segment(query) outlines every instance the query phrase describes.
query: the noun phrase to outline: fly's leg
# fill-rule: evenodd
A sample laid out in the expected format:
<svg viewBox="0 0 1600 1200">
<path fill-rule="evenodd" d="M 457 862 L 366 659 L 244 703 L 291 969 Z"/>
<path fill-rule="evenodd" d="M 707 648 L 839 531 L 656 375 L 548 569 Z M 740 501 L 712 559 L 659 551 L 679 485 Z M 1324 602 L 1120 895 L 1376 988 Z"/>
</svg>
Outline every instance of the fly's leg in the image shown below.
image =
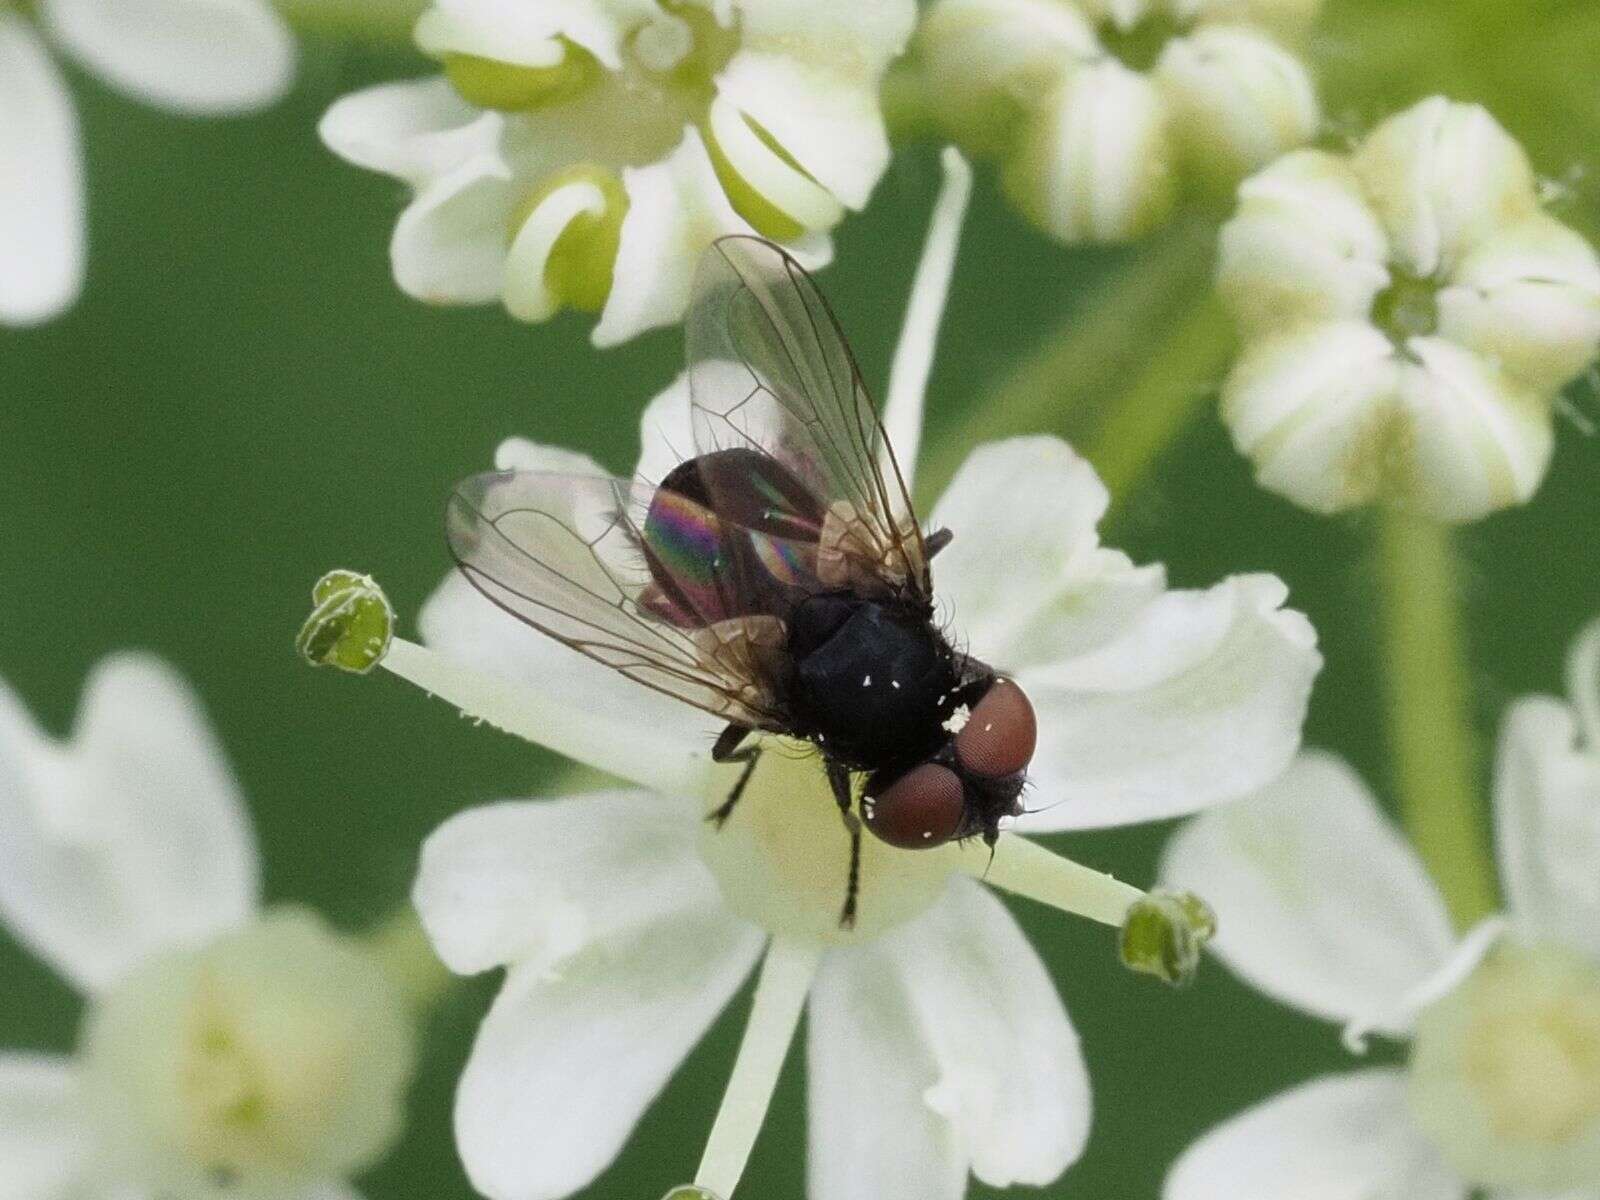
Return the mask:
<svg viewBox="0 0 1600 1200">
<path fill-rule="evenodd" d="M 719 763 L 743 763 L 744 767 L 726 800 L 705 818 L 720 829 L 731 816 L 746 789 L 760 756 L 761 748 L 757 745 L 745 746 L 741 748 L 740 744 L 751 731 L 750 727 L 730 723 L 719 736 L 711 749 L 713 761 Z"/>
<path fill-rule="evenodd" d="M 841 910 L 840 927 L 847 929 L 854 928 L 858 912 L 862 837 L 860 820 L 853 811 L 854 801 L 849 770 L 829 760 L 826 764 L 827 778 L 840 809 L 842 818 L 850 837 L 850 859 L 847 880 L 846 896 Z"/>
</svg>

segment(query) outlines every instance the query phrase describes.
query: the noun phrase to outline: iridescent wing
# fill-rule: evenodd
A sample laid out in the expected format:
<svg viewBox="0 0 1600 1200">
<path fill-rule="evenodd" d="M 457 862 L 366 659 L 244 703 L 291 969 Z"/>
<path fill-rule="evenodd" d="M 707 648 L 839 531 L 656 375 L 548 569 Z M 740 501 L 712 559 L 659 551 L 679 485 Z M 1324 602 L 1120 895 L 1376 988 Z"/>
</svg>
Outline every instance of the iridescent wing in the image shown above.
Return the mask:
<svg viewBox="0 0 1600 1200">
<path fill-rule="evenodd" d="M 805 549 L 769 538 L 759 543 L 777 567 L 746 548 L 749 537 L 690 500 L 643 483 L 595 475 L 508 470 L 478 475 L 459 485 L 449 504 L 446 523 L 449 548 L 464 576 L 493 603 L 544 634 L 635 681 L 729 721 L 767 729 L 784 729 L 789 724 L 767 685 L 772 654 L 781 650 L 782 624 L 774 617 L 751 611 L 745 596 L 756 588 L 745 576 L 761 569 L 804 568 Z M 697 569 L 707 576 L 705 587 L 684 586 L 665 597 L 658 580 L 688 580 Z M 668 527 L 645 538 L 653 499 L 669 516 Z M 738 554 L 728 553 L 729 541 L 743 537 Z M 679 559 L 662 573 L 662 555 Z"/>
<path fill-rule="evenodd" d="M 833 520 L 820 540 L 832 564 L 827 582 L 872 583 L 916 601 L 932 603 L 927 550 L 907 491 L 847 340 L 815 282 L 789 254 L 771 243 L 748 235 L 721 238 L 703 255 L 685 328 L 696 453 L 743 448 L 769 454 L 812 489 Z M 713 507 L 723 508 L 723 497 L 712 496 Z"/>
</svg>

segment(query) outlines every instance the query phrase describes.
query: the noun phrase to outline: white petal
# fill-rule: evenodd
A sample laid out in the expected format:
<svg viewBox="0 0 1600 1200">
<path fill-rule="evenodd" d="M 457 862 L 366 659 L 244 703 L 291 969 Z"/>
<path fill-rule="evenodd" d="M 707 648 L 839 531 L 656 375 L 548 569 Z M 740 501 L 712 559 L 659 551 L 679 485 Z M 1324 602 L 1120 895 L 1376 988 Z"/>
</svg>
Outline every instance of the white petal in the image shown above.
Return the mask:
<svg viewBox="0 0 1600 1200">
<path fill-rule="evenodd" d="M 1449 271 L 1495 230 L 1533 214 L 1538 204 L 1533 171 L 1524 152 L 1485 109 L 1435 96 L 1388 120 L 1371 133 L 1351 160 L 1370 202 L 1379 213 L 1390 236 L 1397 261 L 1415 276 L 1426 277 Z"/>
<path fill-rule="evenodd" d="M 85 259 L 83 178 L 77 118 L 65 84 L 26 20 L 0 13 L 0 112 L 6 115 L 0 123 L 0 324 L 26 325 L 50 319 L 71 305 L 81 290 Z"/>
<path fill-rule="evenodd" d="M 1206 591 L 1170 591 L 1144 607 L 1114 642 L 1076 658 L 1021 670 L 1016 677 L 1037 709 L 1041 739 L 1028 775 L 1033 785 L 1028 801 L 1039 809 L 1018 823 L 1024 833 L 1117 826 L 1185 814 L 1242 795 L 1271 781 L 1287 766 L 1298 746 L 1312 682 L 1321 666 L 1314 630 L 1301 614 L 1283 607 L 1288 592 L 1275 576 L 1234 576 Z"/>
<path fill-rule="evenodd" d="M 497 300 L 501 296 L 512 218 L 518 196 L 511 171 L 495 152 L 475 155 L 424 188 L 399 217 L 391 243 L 391 262 L 400 289 L 419 300 L 439 304 L 473 304 Z"/>
<path fill-rule="evenodd" d="M 1554 699 L 1535 697 L 1519 700 L 1506 715 L 1497 751 L 1494 804 L 1501 874 L 1515 922 L 1529 937 L 1556 939 L 1600 961 L 1600 755 L 1579 748 L 1572 711 Z"/>
<path fill-rule="evenodd" d="M 1192 890 L 1206 898 L 1218 915 L 1218 931 L 1212 947 L 1238 975 L 1275 998 L 1326 1020 L 1346 1022 L 1388 1011 L 1448 960 L 1455 939 L 1442 899 L 1414 851 L 1382 814 L 1360 779 L 1340 758 L 1319 751 L 1302 753 L 1281 778 L 1248 799 L 1210 811 L 1189 822 L 1168 844 L 1160 874 L 1164 885 Z"/>
<path fill-rule="evenodd" d="M 527 626 L 486 599 L 455 571 L 444 579 L 423 608 L 418 622 L 426 644 L 468 667 L 537 690 L 559 689 L 573 710 L 582 713 L 598 747 L 610 749 L 603 759 L 623 777 L 649 779 L 659 776 L 661 763 L 689 758 L 704 759 L 724 722 L 633 682 Z M 642 760 L 645 771 L 625 771 L 623 757 Z M 511 462 L 503 451 L 501 462 Z"/>
<path fill-rule="evenodd" d="M 712 880 L 695 851 L 700 809 L 694 801 L 638 792 L 599 792 L 558 799 L 503 803 L 470 809 L 450 819 L 426 840 L 412 899 L 438 954 L 454 972 L 468 975 L 511 963 L 528 972 L 560 975 L 565 959 L 609 939 L 627 937 L 668 914 L 701 908 L 716 895 Z"/>
<path fill-rule="evenodd" d="M 1047 232 L 1063 241 L 1123 241 L 1144 235 L 1167 219 L 1175 199 L 1174 158 L 1166 106 L 1154 84 L 1113 59 L 1078 67 L 1043 101 L 1026 127 L 1019 149 L 1006 165 L 1005 187 L 1021 209 Z"/>
<path fill-rule="evenodd" d="M 622 44 L 628 31 L 659 12 L 650 0 L 607 0 L 606 4 L 585 0 L 542 0 L 536 5 L 520 0 L 436 0 L 418 21 L 415 33 L 417 44 L 426 53 L 436 56 L 449 52 L 465 53 L 531 67 L 549 67 L 560 61 L 562 51 L 556 38 L 564 38 L 586 49 L 609 68 L 620 68 Z"/>
<path fill-rule="evenodd" d="M 591 338 L 599 348 L 617 345 L 648 329 L 680 321 L 688 305 L 694 273 L 702 253 L 717 238 L 726 234 L 754 232 L 729 204 L 698 131 L 690 127 L 678 147 L 661 162 L 623 171 L 623 181 L 630 200 L 614 267 L 615 285 Z M 831 242 L 819 235 L 789 248 L 805 266 L 822 267 L 831 257 Z"/>
<path fill-rule="evenodd" d="M 243 800 L 196 699 L 183 681 L 157 660 L 128 654 L 103 661 L 88 681 L 72 741 L 64 747 L 43 737 L 15 696 L 0 691 L 0 909 L 16 934 L 78 985 L 92 990 L 107 985 L 148 954 L 168 946 L 197 944 L 249 917 L 257 903 L 258 865 Z"/>
<path fill-rule="evenodd" d="M 640 419 L 640 455 L 635 471 L 636 478 L 658 485 L 675 468 L 695 455 L 690 405 L 689 372 L 683 371 L 647 405 Z M 743 369 L 733 364 L 727 364 L 730 374 Z M 706 364 L 714 369 L 720 364 Z"/>
<path fill-rule="evenodd" d="M 1240 26 L 1209 26 L 1168 42 L 1154 73 L 1170 108 L 1173 132 L 1190 168 L 1219 182 L 1230 183 L 1313 138 L 1322 117 L 1310 73 L 1295 55 L 1259 30 Z"/>
<path fill-rule="evenodd" d="M 1258 483 L 1317 513 L 1331 513 L 1372 501 L 1386 484 L 1394 456 L 1390 451 L 1400 377 L 1391 342 L 1375 329 L 1360 321 L 1308 325 L 1248 345 L 1223 386 L 1221 414 L 1239 451 L 1254 462 Z"/>
<path fill-rule="evenodd" d="M 588 945 L 562 963 L 560 976 L 551 979 L 537 964 L 513 968 L 479 1032 L 456 1097 L 455 1128 L 462 1160 L 476 1189 L 490 1200 L 558 1200 L 586 1186 L 614 1159 L 642 1114 L 754 966 L 764 941 L 759 931 L 727 915 L 708 876 L 704 903 Z"/>
<path fill-rule="evenodd" d="M 1593 361 L 1600 346 L 1600 260 L 1582 235 L 1541 214 L 1491 236 L 1464 260 L 1448 285 L 1438 296 L 1440 334 L 1492 360 L 1538 392 L 1552 392 L 1566 384 Z"/>
<path fill-rule="evenodd" d="M 252 110 L 274 102 L 289 88 L 294 73 L 295 45 L 288 28 L 266 0 L 43 0 L 43 17 L 53 33 L 83 63 L 118 88 L 152 104 L 183 113 L 222 115 Z"/>
<path fill-rule="evenodd" d="M 561 297 L 549 286 L 547 275 L 551 255 L 558 241 L 573 222 L 583 217 L 599 218 L 606 212 L 606 198 L 598 185 L 586 180 L 578 180 L 557 187 L 546 195 L 525 218 L 507 253 L 504 272 L 503 299 L 508 313 L 519 320 L 539 322 L 553 317 L 562 305 Z"/>
<path fill-rule="evenodd" d="M 1291 153 L 1240 185 L 1238 212 L 1223 228 L 1217 287 L 1248 338 L 1313 322 L 1366 319 L 1376 295 L 1389 284 L 1386 235 L 1362 196 L 1357 178 L 1345 160 L 1317 150 Z"/>
<path fill-rule="evenodd" d="M 879 106 L 876 73 L 854 78 L 842 75 L 833 63 L 796 56 L 786 48 L 769 53 L 746 48 L 731 60 L 717 78 L 718 94 L 765 129 L 810 177 L 850 209 L 862 209 L 889 161 L 890 147 Z M 800 212 L 789 213 L 809 228 L 820 227 L 804 220 Z M 854 0 L 846 0 L 852 7 L 869 8 Z"/>
<path fill-rule="evenodd" d="M 1397 460 L 1388 484 L 1393 494 L 1440 521 L 1466 521 L 1530 498 L 1543 480 L 1554 446 L 1553 416 L 1548 400 L 1531 392 L 1482 357 L 1441 338 L 1417 338 L 1408 343 L 1409 352 L 1418 362 L 1401 370 L 1400 400 L 1406 429 L 1402 444 L 1411 451 Z"/>
<path fill-rule="evenodd" d="M 937 592 L 954 626 L 982 659 L 1007 672 L 1087 652 L 1114 638 L 1165 586 L 1161 567 L 1135 568 L 1123 554 L 1101 548 L 1096 527 L 1110 500 L 1092 467 L 1060 439 L 1041 435 L 983 445 L 969 456 L 932 512 L 930 527 L 952 529 L 955 538 L 936 560 Z"/>
<path fill-rule="evenodd" d="M 974 884 L 955 879 L 940 902 L 920 918 L 872 944 L 831 953 L 813 991 L 809 1048 L 810 1194 L 845 1200 L 955 1200 L 963 1194 L 968 1170 L 990 1186 L 1043 1185 L 1057 1178 L 1082 1152 L 1089 1126 L 1089 1083 L 1078 1042 L 1048 975 L 1003 905 Z"/>
<path fill-rule="evenodd" d="M 0 1200 L 74 1200 L 84 1194 L 84 1175 L 92 1165 L 93 1141 L 81 1110 L 70 1060 L 62 1058 L 0 1052 Z"/>
<path fill-rule="evenodd" d="M 294 1200 L 365 1200 L 364 1194 L 344 1180 L 330 1179 L 318 1183 L 301 1191 Z"/>
<path fill-rule="evenodd" d="M 1288 1091 L 1210 1131 L 1182 1155 L 1167 1178 L 1162 1200 L 1464 1200 L 1469 1188 L 1448 1171 L 1411 1121 L 1405 1105 L 1404 1073 L 1386 1069 L 1325 1077 Z"/>
<path fill-rule="evenodd" d="M 375 86 L 340 98 L 323 116 L 317 130 L 326 146 L 353 165 L 389 174 L 419 187 L 475 157 L 493 152 L 505 121 L 498 113 L 483 113 L 463 101 L 443 76 Z"/>
</svg>

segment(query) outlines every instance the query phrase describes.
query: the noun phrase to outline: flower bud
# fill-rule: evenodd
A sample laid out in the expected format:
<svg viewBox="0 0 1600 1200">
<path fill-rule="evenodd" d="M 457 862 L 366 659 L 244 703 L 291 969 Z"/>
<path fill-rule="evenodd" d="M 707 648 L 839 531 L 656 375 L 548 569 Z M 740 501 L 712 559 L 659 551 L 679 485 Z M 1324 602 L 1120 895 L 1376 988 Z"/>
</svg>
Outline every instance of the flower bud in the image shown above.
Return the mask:
<svg viewBox="0 0 1600 1200">
<path fill-rule="evenodd" d="M 1315 136 L 1321 112 L 1309 73 L 1296 56 L 1259 31 L 1245 27 L 1210 26 L 1168 43 L 1155 69 L 1155 78 L 1169 107 L 1174 138 L 1188 170 L 1211 187 L 1232 187 L 1240 178 Z"/>
<path fill-rule="evenodd" d="M 942 0 L 929 10 L 917 34 L 916 48 L 938 118 L 951 135 L 974 153 L 1000 154 L 1006 151 L 1023 119 L 1042 95 L 1048 95 L 1074 66 L 1099 56 L 1092 25 L 1074 6 L 1053 0 Z"/>
<path fill-rule="evenodd" d="M 1029 123 L 1015 153 L 1005 164 L 1003 179 L 1007 192 L 1020 209 L 1045 231 L 1064 241 L 1122 242 L 1143 235 L 1167 220 L 1175 200 L 1174 157 L 1164 104 L 1153 82 L 1116 62 L 1108 61 L 1079 67 L 1044 101 Z"/>
<path fill-rule="evenodd" d="M 1600 967 L 1563 948 L 1504 944 L 1463 984 L 1420 1016 L 1411 1061 L 1410 1100 L 1415 1116 L 1456 1170 L 1477 1187 L 1552 1194 L 1591 1187 L 1600 1174 Z"/>
<path fill-rule="evenodd" d="M 662 1200 L 722 1200 L 717 1194 L 707 1189 L 694 1185 L 686 1185 L 672 1189 Z"/>
<path fill-rule="evenodd" d="M 358 942 L 335 933 L 308 911 L 279 910 L 201 949 L 160 954 L 96 1000 L 86 1018 L 82 1062 L 90 1114 L 116 1169 L 151 1193 L 187 1198 L 213 1196 L 220 1181 L 240 1195 L 269 1195 L 354 1173 L 376 1161 L 398 1133 L 414 1057 L 414 1032 L 402 997 Z"/>
<path fill-rule="evenodd" d="M 1134 903 L 1128 910 L 1120 935 L 1120 952 L 1123 963 L 1132 971 L 1154 976 L 1169 985 L 1184 986 L 1191 982 L 1197 972 L 1203 947 L 1216 933 L 1216 917 L 1207 904 L 1194 893 L 1155 891 Z"/>
<path fill-rule="evenodd" d="M 386 655 L 393 635 L 395 615 L 384 593 L 371 577 L 339 569 L 322 577 L 313 588 L 314 610 L 304 623 L 295 641 L 298 652 L 314 666 L 330 665 L 351 673 L 366 674 Z"/>
</svg>

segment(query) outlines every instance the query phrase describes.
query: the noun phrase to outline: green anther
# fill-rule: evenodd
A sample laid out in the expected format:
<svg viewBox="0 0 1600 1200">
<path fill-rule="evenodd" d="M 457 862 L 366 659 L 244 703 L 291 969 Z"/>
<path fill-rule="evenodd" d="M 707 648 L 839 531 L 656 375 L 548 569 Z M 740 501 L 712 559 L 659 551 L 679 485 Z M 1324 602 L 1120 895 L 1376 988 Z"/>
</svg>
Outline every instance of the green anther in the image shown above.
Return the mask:
<svg viewBox="0 0 1600 1200">
<path fill-rule="evenodd" d="M 732 207 L 746 221 L 760 234 L 775 241 L 793 240 L 805 232 L 805 227 L 758 192 L 744 179 L 723 152 L 708 124 L 701 131 L 716 174 Z M 743 118 L 762 143 L 787 165 L 807 178 L 812 178 L 769 132 L 748 117 Z"/>
<path fill-rule="evenodd" d="M 662 1200 L 722 1200 L 717 1194 L 707 1189 L 693 1185 L 688 1185 L 673 1188 Z"/>
<path fill-rule="evenodd" d="M 383 591 L 370 577 L 338 569 L 322 577 L 313 588 L 314 608 L 295 639 L 298 652 L 314 666 L 330 665 L 349 673 L 366 674 L 388 653 L 396 617 Z"/>
<path fill-rule="evenodd" d="M 586 313 L 600 313 L 609 298 L 623 222 L 629 207 L 629 198 L 616 172 L 593 164 L 576 164 L 553 175 L 514 212 L 509 236 L 515 238 L 529 218 L 554 191 L 576 182 L 586 182 L 598 188 L 604 198 L 604 211 L 598 215 L 583 213 L 571 220 L 551 248 L 545 267 L 545 284 L 568 307 Z"/>
<path fill-rule="evenodd" d="M 1203 900 L 1191 893 L 1155 891 L 1133 904 L 1128 911 L 1121 931 L 1119 948 L 1122 960 L 1131 971 L 1152 975 L 1173 987 L 1188 985 L 1196 975 L 1204 946 L 1216 934 L 1215 914 Z"/>
<path fill-rule="evenodd" d="M 444 71 L 456 91 L 468 102 L 483 108 L 511 112 L 522 112 L 556 104 L 571 99 L 599 78 L 602 67 L 590 52 L 564 39 L 560 39 L 564 53 L 561 61 L 552 67 L 528 67 L 470 54 L 448 53 L 443 56 Z"/>
</svg>

